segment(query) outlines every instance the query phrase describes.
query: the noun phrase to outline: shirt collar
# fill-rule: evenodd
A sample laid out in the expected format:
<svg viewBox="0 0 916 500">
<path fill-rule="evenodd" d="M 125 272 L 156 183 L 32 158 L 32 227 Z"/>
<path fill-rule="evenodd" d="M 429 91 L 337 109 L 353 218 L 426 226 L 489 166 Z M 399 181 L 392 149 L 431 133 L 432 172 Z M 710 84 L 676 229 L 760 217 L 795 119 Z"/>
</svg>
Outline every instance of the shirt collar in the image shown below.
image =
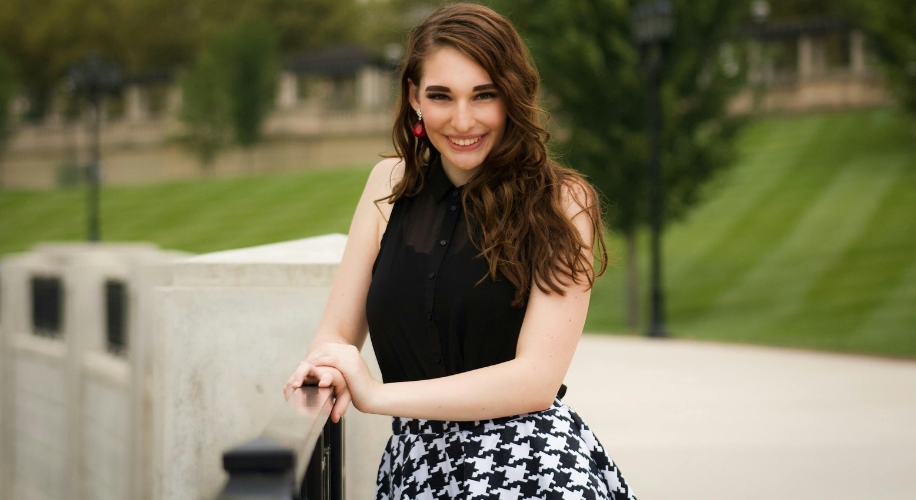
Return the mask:
<svg viewBox="0 0 916 500">
<path fill-rule="evenodd" d="M 455 187 L 445 174 L 444 170 L 441 163 L 441 159 L 437 158 L 430 166 L 428 181 L 430 191 L 437 203 L 439 203 L 450 193 L 460 189 L 460 187 Z"/>
</svg>

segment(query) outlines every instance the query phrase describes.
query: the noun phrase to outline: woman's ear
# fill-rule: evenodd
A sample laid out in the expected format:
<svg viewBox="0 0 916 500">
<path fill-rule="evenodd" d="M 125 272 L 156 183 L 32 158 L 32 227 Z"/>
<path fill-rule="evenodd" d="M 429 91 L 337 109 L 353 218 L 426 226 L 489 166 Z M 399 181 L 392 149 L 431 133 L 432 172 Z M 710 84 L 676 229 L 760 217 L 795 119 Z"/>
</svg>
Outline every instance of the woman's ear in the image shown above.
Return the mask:
<svg viewBox="0 0 916 500">
<path fill-rule="evenodd" d="M 408 96 L 409 102 L 412 107 L 415 111 L 420 108 L 418 97 L 418 88 L 416 84 L 412 80 L 408 79 L 408 86 L 409 84 L 408 92 Z"/>
</svg>

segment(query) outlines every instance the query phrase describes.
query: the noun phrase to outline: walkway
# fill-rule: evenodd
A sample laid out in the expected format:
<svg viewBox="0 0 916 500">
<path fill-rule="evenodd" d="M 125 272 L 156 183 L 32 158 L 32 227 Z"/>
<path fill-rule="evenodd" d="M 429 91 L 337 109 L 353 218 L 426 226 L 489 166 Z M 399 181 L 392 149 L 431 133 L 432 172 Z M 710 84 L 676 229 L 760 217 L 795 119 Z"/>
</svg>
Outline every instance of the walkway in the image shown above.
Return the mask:
<svg viewBox="0 0 916 500">
<path fill-rule="evenodd" d="M 673 340 L 662 341 L 628 337 L 585 335 L 566 380 L 570 390 L 564 400 L 583 416 L 620 466 L 641 500 L 744 500 L 771 499 L 789 500 L 916 499 L 916 362 L 774 348 Z"/>
</svg>

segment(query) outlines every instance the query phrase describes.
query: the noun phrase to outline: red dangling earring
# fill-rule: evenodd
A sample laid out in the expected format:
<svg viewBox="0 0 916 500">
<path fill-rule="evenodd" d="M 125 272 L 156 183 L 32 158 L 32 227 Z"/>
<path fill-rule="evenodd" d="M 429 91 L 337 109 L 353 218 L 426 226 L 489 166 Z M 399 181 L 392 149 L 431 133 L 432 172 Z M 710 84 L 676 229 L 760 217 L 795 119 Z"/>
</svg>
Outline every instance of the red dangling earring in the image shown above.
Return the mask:
<svg viewBox="0 0 916 500">
<path fill-rule="evenodd" d="M 413 126 L 412 131 L 413 136 L 419 138 L 424 137 L 426 134 L 425 127 L 422 120 L 422 114 L 419 108 L 416 112 L 418 116 L 418 122 Z"/>
</svg>

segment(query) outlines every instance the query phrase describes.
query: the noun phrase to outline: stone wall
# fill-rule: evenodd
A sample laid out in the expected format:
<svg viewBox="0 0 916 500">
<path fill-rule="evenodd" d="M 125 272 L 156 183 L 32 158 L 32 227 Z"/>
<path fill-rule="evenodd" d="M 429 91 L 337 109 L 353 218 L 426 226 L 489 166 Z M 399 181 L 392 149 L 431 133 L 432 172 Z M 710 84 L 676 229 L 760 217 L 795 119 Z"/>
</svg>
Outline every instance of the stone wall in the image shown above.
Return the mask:
<svg viewBox="0 0 916 500">
<path fill-rule="evenodd" d="M 226 177 L 258 173 L 298 171 L 346 165 L 372 165 L 380 159 L 380 154 L 392 151 L 390 134 L 391 118 L 387 111 L 347 112 L 313 115 L 305 114 L 298 110 L 276 111 L 266 125 L 266 140 L 248 152 L 236 147 L 226 149 L 218 155 L 214 163 L 205 169 L 194 155 L 178 141 L 180 126 L 172 120 L 132 121 L 125 119 L 104 123 L 101 134 L 102 182 L 106 185 L 127 185 L 146 184 L 211 177 Z M 88 162 L 91 137 L 87 123 L 56 123 L 21 126 L 11 142 L 0 164 L 0 188 L 48 189 L 78 181 L 75 168 Z"/>
<path fill-rule="evenodd" d="M 209 499 L 218 492 L 227 477 L 221 467 L 221 451 L 254 437 L 283 404 L 282 387 L 303 356 L 320 320 L 347 239 L 344 235 L 328 236 L 198 256 L 175 265 L 173 285 L 156 289 L 154 379 L 160 380 L 153 397 L 163 406 L 155 412 L 154 432 L 155 482 L 153 499 Z M 358 499 L 372 498 L 378 461 L 390 432 L 390 418 L 363 414 L 351 407 L 346 416 L 346 497 Z M 362 352 L 378 378 L 381 378 L 368 341 Z"/>
<path fill-rule="evenodd" d="M 140 310 L 154 284 L 166 283 L 171 275 L 154 272 L 185 254 L 163 252 L 148 244 L 58 244 L 39 246 L 31 252 L 4 258 L 0 280 L 0 459 L 0 499 L 108 499 L 141 498 L 134 489 L 145 465 L 136 450 L 151 424 L 146 416 L 132 405 L 141 402 L 147 373 L 142 366 L 143 342 L 149 335 Z M 62 316 L 56 331 L 36 331 L 33 322 L 32 280 L 35 276 L 61 279 Z M 108 337 L 105 285 L 109 279 L 126 284 L 127 296 L 126 348 L 113 350 Z M 149 280 L 151 271 L 158 279 Z"/>
<path fill-rule="evenodd" d="M 151 245 L 77 244 L 41 245 L 30 252 L 5 258 L 0 280 L 0 499 L 33 499 L 122 500 L 211 499 L 226 479 L 221 466 L 222 451 L 258 435 L 276 410 L 284 404 L 281 387 L 303 357 L 320 319 L 347 239 L 342 234 L 197 256 L 160 251 Z M 365 415 L 351 407 L 346 417 L 346 486 L 349 498 L 371 498 L 380 455 L 390 434 L 390 418 Z M 63 288 L 63 315 L 58 333 L 38 335 L 33 327 L 31 280 L 36 276 L 60 277 Z M 127 349 L 113 350 L 107 336 L 105 282 L 113 279 L 129 284 Z M 377 378 L 381 378 L 369 342 L 362 350 Z"/>
</svg>

